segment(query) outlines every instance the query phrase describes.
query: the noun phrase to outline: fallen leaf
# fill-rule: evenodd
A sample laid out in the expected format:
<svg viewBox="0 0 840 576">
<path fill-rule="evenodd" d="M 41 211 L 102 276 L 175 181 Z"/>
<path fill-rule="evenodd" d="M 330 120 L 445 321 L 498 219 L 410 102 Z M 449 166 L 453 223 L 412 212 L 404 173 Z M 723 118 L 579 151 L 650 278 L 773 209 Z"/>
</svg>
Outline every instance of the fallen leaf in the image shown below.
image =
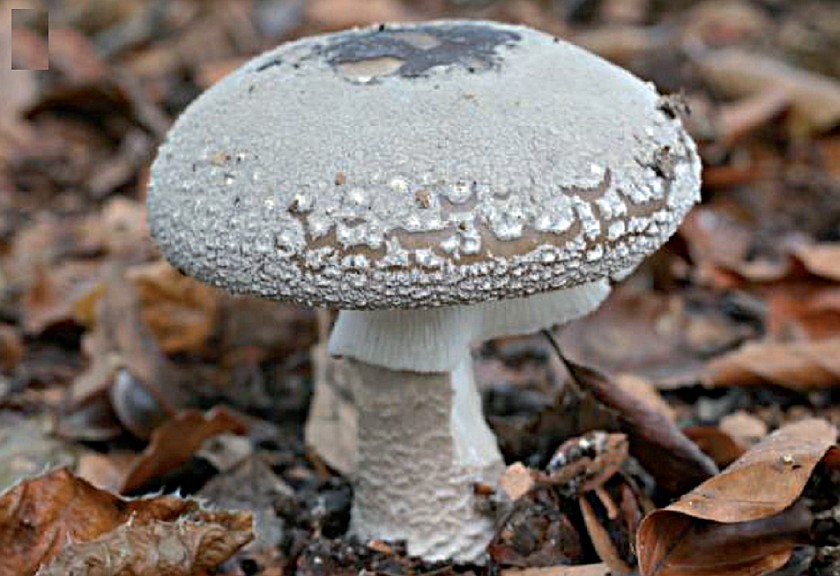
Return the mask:
<svg viewBox="0 0 840 576">
<path fill-rule="evenodd" d="M 3 561 L 0 565 L 0 576 L 25 576 L 35 574 L 39 567 L 55 558 L 64 547 L 92 540 L 108 533 L 121 525 L 125 525 L 129 534 L 132 528 L 138 528 L 159 522 L 171 522 L 176 525 L 178 520 L 225 518 L 226 513 L 203 512 L 197 502 L 169 496 L 127 500 L 98 489 L 64 469 L 57 469 L 42 476 L 20 482 L 0 495 L 0 548 L 3 552 Z M 240 530 L 250 521 L 249 516 L 233 516 Z"/>
<path fill-rule="evenodd" d="M 512 502 L 516 502 L 528 494 L 535 485 L 534 477 L 532 472 L 520 462 L 517 462 L 508 466 L 501 475 L 498 482 L 499 487 Z"/>
<path fill-rule="evenodd" d="M 412 19 L 411 13 L 397 0 L 368 0 L 362 3 L 350 0 L 312 0 L 306 4 L 305 11 L 307 19 L 317 24 L 320 29 L 327 30 L 334 30 L 380 23 L 408 21 Z"/>
<path fill-rule="evenodd" d="M 536 475 L 536 481 L 557 487 L 563 495 L 572 497 L 591 490 L 598 489 L 616 473 L 628 458 L 628 441 L 624 434 L 609 434 L 602 431 L 593 431 L 576 438 L 569 439 L 557 448 L 546 468 L 546 473 Z"/>
<path fill-rule="evenodd" d="M 154 335 L 162 351 L 168 354 L 201 350 L 212 335 L 218 321 L 219 301 L 219 292 L 209 286 L 181 274 L 165 261 L 132 267 L 128 272 L 129 279 L 135 284 L 141 307 L 141 313 L 144 322 Z"/>
<path fill-rule="evenodd" d="M 717 47 L 755 41 L 773 32 L 773 22 L 765 11 L 746 0 L 713 0 L 695 3 L 684 15 L 681 42 L 699 42 L 704 45 Z"/>
<path fill-rule="evenodd" d="M 578 499 L 585 525 L 589 534 L 592 543 L 600 559 L 609 567 L 611 572 L 620 575 L 632 573 L 632 567 L 626 563 L 617 550 L 615 544 L 611 541 L 610 532 L 600 522 L 592 506 L 587 499 L 588 495 L 581 495 Z"/>
<path fill-rule="evenodd" d="M 776 283 L 758 292 L 767 304 L 766 330 L 768 335 L 781 341 L 793 341 L 798 340 L 807 341 L 829 339 L 840 333 L 840 286 L 822 281 L 805 281 L 798 282 L 794 281 Z"/>
<path fill-rule="evenodd" d="M 832 78 L 796 68 L 773 58 L 735 48 L 711 50 L 701 55 L 697 61 L 699 70 L 704 79 L 716 89 L 728 95 L 740 97 L 775 89 L 785 91 L 792 104 L 792 110 L 807 127 L 808 131 L 829 130 L 840 121 L 840 82 Z"/>
<path fill-rule="evenodd" d="M 577 364 L 566 359 L 565 363 L 574 379 L 584 391 L 592 395 L 605 407 L 616 413 L 621 430 L 626 433 L 630 441 L 630 451 L 656 480 L 663 490 L 672 494 L 681 494 L 717 473 L 717 466 L 696 445 L 687 438 L 673 422 L 641 401 L 610 382 L 605 375 L 593 369 Z"/>
<path fill-rule="evenodd" d="M 245 433 L 246 427 L 241 419 L 223 406 L 214 408 L 205 414 L 197 410 L 189 409 L 183 411 L 154 430 L 149 444 L 135 461 L 120 484 L 120 493 L 130 493 L 140 488 L 151 479 L 157 478 L 181 465 L 195 452 L 199 449 L 204 441 L 219 434 L 229 432 L 239 434 Z"/>
<path fill-rule="evenodd" d="M 252 511 L 254 518 L 256 541 L 249 549 L 274 549 L 281 545 L 284 535 L 288 534 L 288 527 L 280 515 L 279 510 L 285 502 L 293 502 L 295 497 L 293 489 L 274 473 L 267 458 L 258 454 L 253 454 L 227 473 L 220 473 L 209 480 L 198 492 L 198 496 L 206 499 L 215 506 L 219 506 L 228 509 L 239 509 Z"/>
<path fill-rule="evenodd" d="M 757 417 L 742 410 L 732 413 L 721 418 L 719 425 L 720 429 L 737 440 L 742 442 L 746 445 L 751 445 L 763 439 L 768 433 L 768 428 L 766 423 Z"/>
<path fill-rule="evenodd" d="M 621 389 L 644 403 L 650 408 L 672 421 L 676 421 L 676 414 L 674 410 L 662 396 L 659 392 L 648 379 L 634 374 L 626 373 L 619 373 L 614 376 L 613 380 Z"/>
<path fill-rule="evenodd" d="M 631 66 L 639 57 L 643 57 L 665 47 L 668 41 L 668 37 L 662 33 L 649 27 L 622 25 L 613 25 L 611 26 L 588 29 L 575 33 L 571 38 L 574 43 L 587 49 L 610 61 L 625 67 Z"/>
<path fill-rule="evenodd" d="M 95 452 L 86 452 L 79 457 L 75 472 L 78 477 L 101 489 L 114 492 L 118 490 L 120 483 L 125 476 L 132 463 L 136 458 L 135 453 L 127 451 L 113 451 L 106 454 Z"/>
<path fill-rule="evenodd" d="M 226 560 L 253 538 L 250 515 L 245 513 L 215 512 L 195 512 L 179 518 L 177 522 L 152 521 L 141 526 L 134 523 L 123 524 L 111 531 L 89 541 L 68 543 L 48 565 L 37 572 L 37 576 L 64 576 L 70 574 L 84 574 L 90 576 L 131 575 L 154 574 L 160 576 L 192 576 L 208 572 Z"/>
<path fill-rule="evenodd" d="M 630 373 L 648 380 L 657 388 L 671 388 L 695 383 L 702 373 L 705 359 L 709 354 L 729 349 L 755 333 L 748 326 L 734 321 L 726 315 L 720 302 L 687 301 L 684 296 L 648 292 L 634 293 L 629 287 L 615 289 L 605 304 L 593 313 L 562 328 L 559 339 L 564 354 L 579 362 L 613 373 Z"/>
<path fill-rule="evenodd" d="M 817 276 L 831 280 L 836 282 L 840 282 L 840 242 L 830 243 L 802 244 L 794 248 L 794 254 L 809 272 Z"/>
<path fill-rule="evenodd" d="M 107 66 L 99 56 L 89 39 L 79 31 L 65 26 L 50 27 L 49 33 L 50 71 L 64 76 L 63 81 L 73 83 L 93 82 L 105 77 L 108 71 Z"/>
<path fill-rule="evenodd" d="M 840 386 L 840 338 L 832 338 L 820 341 L 784 343 L 772 342 L 749 342 L 737 350 L 712 359 L 707 365 L 703 381 L 710 386 L 761 386 L 770 384 L 784 387 L 799 391 L 803 391 Z"/>
<path fill-rule="evenodd" d="M 718 139 L 724 146 L 730 146 L 740 139 L 760 128 L 785 111 L 789 104 L 789 96 L 783 89 L 770 89 L 743 98 L 735 102 L 721 106 L 718 117 Z"/>
<path fill-rule="evenodd" d="M 105 275 L 95 304 L 85 304 L 96 308 L 94 329 L 85 336 L 83 344 L 90 363 L 87 369 L 73 381 L 70 396 L 71 410 L 79 407 L 109 391 L 113 408 L 123 426 L 140 438 L 147 438 L 153 429 L 168 415 L 172 414 L 184 403 L 175 367 L 162 353 L 149 329 L 142 320 L 136 290 L 119 264 L 113 264 Z"/>
<path fill-rule="evenodd" d="M 76 326 L 74 310 L 75 304 L 97 285 L 101 277 L 102 265 L 97 262 L 82 262 L 70 261 L 48 269 L 44 267 L 37 269 L 34 281 L 27 289 L 21 302 L 23 313 L 23 329 L 27 335 L 38 335 L 49 329 L 56 329 L 62 326 Z"/>
<path fill-rule="evenodd" d="M 569 564 L 581 561 L 584 553 L 578 532 L 565 512 L 559 496 L 549 486 L 530 491 L 513 506 L 513 510 L 505 518 L 487 549 L 495 564 L 502 566 L 535 567 Z"/>
<path fill-rule="evenodd" d="M 838 453 L 835 444 L 837 430 L 825 420 L 811 419 L 788 425 L 776 431 L 751 449 L 720 474 L 703 483 L 672 505 L 649 514 L 642 523 L 636 540 L 640 568 L 643 576 L 720 575 L 749 575 L 764 574 L 783 565 L 789 557 L 793 547 L 810 525 L 810 514 L 802 506 L 794 506 L 819 463 L 827 458 L 836 460 Z"/>
<path fill-rule="evenodd" d="M 331 467 L 345 475 L 352 475 L 355 471 L 358 447 L 356 434 L 358 414 L 353 399 L 353 384 L 352 379 L 357 377 L 356 372 L 347 368 L 347 363 L 343 359 L 330 356 L 327 352 L 325 343 L 312 347 L 311 356 L 314 372 L 313 395 L 305 428 L 305 439 L 307 446 L 311 448 Z"/>
<path fill-rule="evenodd" d="M 684 434 L 691 440 L 720 467 L 728 466 L 746 452 L 747 446 L 719 428 L 712 426 L 698 426 L 684 429 Z"/>
<path fill-rule="evenodd" d="M 24 351 L 22 339 L 17 329 L 12 326 L 4 324 L 0 324 L 0 372 L 8 374 L 12 372 L 18 365 L 23 357 Z"/>
</svg>

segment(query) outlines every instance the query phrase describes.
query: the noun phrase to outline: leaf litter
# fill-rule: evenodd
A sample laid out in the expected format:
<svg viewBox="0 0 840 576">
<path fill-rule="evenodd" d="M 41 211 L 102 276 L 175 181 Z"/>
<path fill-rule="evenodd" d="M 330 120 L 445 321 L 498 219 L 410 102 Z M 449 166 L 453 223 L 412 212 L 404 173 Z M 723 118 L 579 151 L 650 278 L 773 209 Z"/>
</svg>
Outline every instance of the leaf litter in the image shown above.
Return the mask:
<svg viewBox="0 0 840 576">
<path fill-rule="evenodd" d="M 50 71 L 0 73 L 0 457 L 5 492 L 0 493 L 0 574 L 355 574 L 493 574 L 535 576 L 646 574 L 835 574 L 840 568 L 840 512 L 836 441 L 840 348 L 840 171 L 838 39 L 840 11 L 833 1 L 769 3 L 758 0 L 689 0 L 680 3 L 632 2 L 452 1 L 258 0 L 230 3 L 78 0 L 51 6 Z M 693 112 L 687 121 L 704 159 L 704 198 L 673 240 L 616 289 L 602 309 L 555 334 L 560 354 L 541 335 L 495 340 L 474 351 L 486 413 L 509 465 L 499 489 L 476 487 L 500 521 L 487 566 L 454 566 L 408 558 L 400 542 L 358 542 L 348 537 L 355 446 L 329 418 L 338 413 L 343 426 L 355 422 L 354 404 L 340 370 L 317 346 L 332 317 L 285 305 L 227 296 L 184 277 L 159 259 L 148 236 L 143 204 L 149 164 L 170 123 L 189 101 L 245 59 L 282 41 L 352 25 L 440 17 L 481 17 L 526 23 L 578 42 L 673 93 L 682 92 Z M 32 35 L 22 56 L 30 62 L 45 55 L 47 45 Z M 317 409 L 303 435 L 314 387 Z"/>
</svg>

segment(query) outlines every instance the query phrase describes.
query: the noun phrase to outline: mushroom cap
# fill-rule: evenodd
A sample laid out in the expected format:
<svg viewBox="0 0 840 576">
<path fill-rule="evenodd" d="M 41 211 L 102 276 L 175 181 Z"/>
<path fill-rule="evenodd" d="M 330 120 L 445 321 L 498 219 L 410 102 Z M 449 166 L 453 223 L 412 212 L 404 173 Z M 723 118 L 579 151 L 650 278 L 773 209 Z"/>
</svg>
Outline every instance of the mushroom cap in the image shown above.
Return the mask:
<svg viewBox="0 0 840 576">
<path fill-rule="evenodd" d="M 343 309 L 387 309 L 469 304 L 579 286 L 634 267 L 669 237 L 699 195 L 700 160 L 669 99 L 659 96 L 653 85 L 575 46 L 526 27 L 478 21 L 439 21 L 366 28 L 301 39 L 256 57 L 208 90 L 187 108 L 168 135 L 153 166 L 147 201 L 151 231 L 164 256 L 185 273 L 235 293 Z"/>
</svg>

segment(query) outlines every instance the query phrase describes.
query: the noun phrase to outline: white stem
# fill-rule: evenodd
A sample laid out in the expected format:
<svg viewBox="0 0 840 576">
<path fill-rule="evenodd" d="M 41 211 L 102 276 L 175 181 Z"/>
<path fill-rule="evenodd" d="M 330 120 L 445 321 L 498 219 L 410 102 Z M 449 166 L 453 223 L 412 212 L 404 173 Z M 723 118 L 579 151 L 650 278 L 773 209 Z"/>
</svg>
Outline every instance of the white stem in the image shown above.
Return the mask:
<svg viewBox="0 0 840 576">
<path fill-rule="evenodd" d="M 462 562 L 481 562 L 485 556 L 485 549 L 495 530 L 494 519 L 478 510 L 473 486 L 478 481 L 494 484 L 503 468 L 503 462 L 493 435 L 482 416 L 480 400 L 473 378 L 470 358 L 463 349 L 457 369 L 450 373 L 431 373 L 401 372 L 349 359 L 349 367 L 356 372 L 354 394 L 358 410 L 358 464 L 355 484 L 351 531 L 362 539 L 406 540 L 409 554 L 429 560 L 453 559 Z"/>
</svg>

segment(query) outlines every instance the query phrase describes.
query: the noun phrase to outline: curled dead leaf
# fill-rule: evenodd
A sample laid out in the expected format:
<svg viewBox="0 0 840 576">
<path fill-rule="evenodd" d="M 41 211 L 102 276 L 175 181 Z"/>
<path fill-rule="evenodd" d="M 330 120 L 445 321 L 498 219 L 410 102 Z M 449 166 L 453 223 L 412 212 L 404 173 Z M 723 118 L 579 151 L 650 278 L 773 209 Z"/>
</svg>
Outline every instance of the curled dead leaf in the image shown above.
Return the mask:
<svg viewBox="0 0 840 576">
<path fill-rule="evenodd" d="M 674 494 L 682 493 L 717 473 L 717 465 L 687 438 L 673 422 L 641 400 L 615 385 L 603 374 L 593 369 L 577 364 L 566 359 L 565 363 L 571 374 L 582 390 L 592 395 L 600 404 L 617 414 L 621 430 L 629 439 L 630 452 L 654 477 L 664 491 Z"/>
<path fill-rule="evenodd" d="M 223 406 L 214 408 L 205 414 L 197 410 L 191 409 L 184 410 L 153 431 L 149 445 L 131 466 L 120 486 L 120 493 L 129 493 L 141 487 L 151 479 L 157 478 L 184 463 L 201 445 L 207 439 L 226 432 L 244 434 L 247 428 L 242 419 Z"/>
<path fill-rule="evenodd" d="M 711 458 L 712 458 L 719 467 L 725 467 L 737 460 L 746 450 L 746 446 L 741 442 L 719 428 L 712 426 L 698 426 L 684 429 L 683 431 L 687 437 L 697 444 L 700 449 Z"/>
<path fill-rule="evenodd" d="M 219 292 L 212 288 L 181 274 L 166 262 L 161 261 L 131 268 L 127 274 L 136 287 L 143 320 L 155 336 L 160 348 L 166 353 L 173 353 L 200 350 L 206 343 L 217 324 L 219 305 Z"/>
<path fill-rule="evenodd" d="M 35 574 L 39 567 L 49 562 L 59 554 L 64 546 L 71 542 L 79 543 L 94 540 L 125 524 L 131 529 L 159 522 L 176 522 L 181 518 L 223 518 L 224 513 L 203 512 L 196 501 L 167 496 L 127 500 L 95 487 L 65 469 L 57 469 L 38 477 L 22 481 L 0 495 L 0 548 L 3 552 L 3 561 L 0 565 L 0 576 L 23 576 Z M 238 517 L 235 525 L 243 527 L 247 517 Z"/>
<path fill-rule="evenodd" d="M 210 570 L 226 560 L 253 538 L 250 514 L 239 512 L 216 512 L 212 513 L 197 511 L 173 522 L 155 521 L 142 525 L 131 523 L 121 525 L 114 530 L 87 542 L 67 543 L 49 565 L 37 571 L 37 576 L 63 576 L 69 574 L 84 574 L 88 576 L 125 576 L 147 574 L 162 576 L 190 576 Z"/>
<path fill-rule="evenodd" d="M 723 472 L 700 485 L 674 504 L 650 514 L 642 522 L 636 539 L 640 570 L 644 576 L 675 576 L 704 574 L 727 575 L 765 574 L 783 565 L 811 523 L 810 513 L 803 506 L 795 505 L 816 467 L 823 459 L 833 459 L 836 466 L 837 449 L 834 445 L 838 431 L 825 420 L 811 419 L 784 426 L 752 448 Z"/>
</svg>

